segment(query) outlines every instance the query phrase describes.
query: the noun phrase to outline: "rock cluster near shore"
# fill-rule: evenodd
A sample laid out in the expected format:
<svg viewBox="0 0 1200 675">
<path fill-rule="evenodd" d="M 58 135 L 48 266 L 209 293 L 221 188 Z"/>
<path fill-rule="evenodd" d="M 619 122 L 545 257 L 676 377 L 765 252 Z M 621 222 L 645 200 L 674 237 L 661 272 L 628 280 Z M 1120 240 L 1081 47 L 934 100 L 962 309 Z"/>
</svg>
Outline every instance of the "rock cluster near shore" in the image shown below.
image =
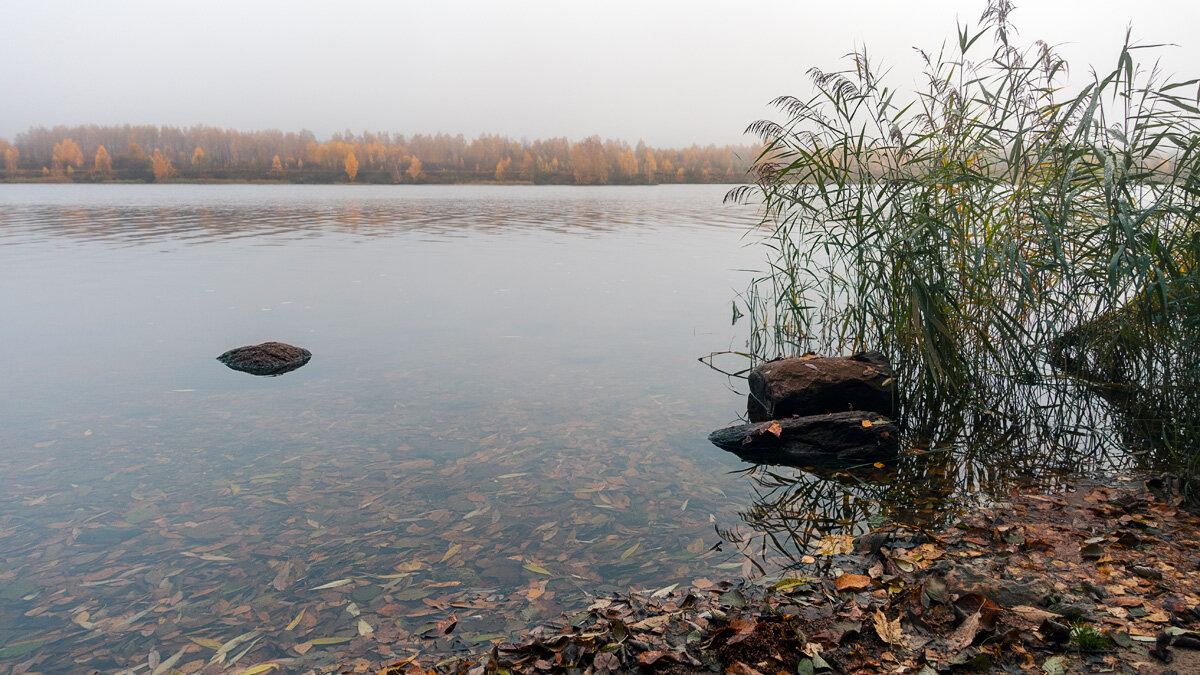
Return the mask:
<svg viewBox="0 0 1200 675">
<path fill-rule="evenodd" d="M 216 358 L 231 369 L 262 376 L 277 376 L 300 368 L 310 360 L 312 355 L 309 350 L 284 343 L 272 341 L 256 345 L 245 346 L 229 350 Z"/>
<path fill-rule="evenodd" d="M 890 364 L 879 352 L 862 352 L 847 358 L 809 355 L 779 359 L 761 364 L 750 372 L 747 415 L 751 423 L 717 430 L 708 437 L 712 443 L 751 462 L 800 465 L 834 463 L 855 463 L 894 456 L 898 448 L 897 426 L 889 418 L 894 412 L 895 383 Z"/>
</svg>

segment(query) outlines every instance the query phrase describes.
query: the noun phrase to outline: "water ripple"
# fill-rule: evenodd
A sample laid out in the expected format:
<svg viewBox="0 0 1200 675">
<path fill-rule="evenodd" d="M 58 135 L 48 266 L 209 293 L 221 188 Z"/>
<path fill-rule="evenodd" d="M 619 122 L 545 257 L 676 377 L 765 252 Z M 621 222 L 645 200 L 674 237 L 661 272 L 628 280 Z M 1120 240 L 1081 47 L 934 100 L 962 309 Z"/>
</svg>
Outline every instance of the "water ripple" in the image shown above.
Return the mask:
<svg viewBox="0 0 1200 675">
<path fill-rule="evenodd" d="M 663 228 L 747 228 L 755 222 L 755 209 L 739 206 L 719 207 L 726 186 L 580 187 L 481 186 L 357 186 L 37 185 L 0 188 L 0 245 L 101 242 L 114 246 L 136 246 L 174 242 L 190 245 L 244 239 L 263 245 L 333 234 L 365 239 L 415 235 L 427 240 L 450 240 L 477 233 L 497 234 L 544 233 L 589 236 Z"/>
</svg>

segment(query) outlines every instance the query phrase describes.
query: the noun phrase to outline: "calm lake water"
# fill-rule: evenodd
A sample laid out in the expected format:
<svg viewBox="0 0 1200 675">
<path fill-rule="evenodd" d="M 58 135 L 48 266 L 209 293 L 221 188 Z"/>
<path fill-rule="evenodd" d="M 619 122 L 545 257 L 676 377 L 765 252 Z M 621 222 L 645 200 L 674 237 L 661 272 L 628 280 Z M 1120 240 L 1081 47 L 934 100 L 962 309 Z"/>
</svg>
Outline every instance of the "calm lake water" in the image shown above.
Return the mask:
<svg viewBox="0 0 1200 675">
<path fill-rule="evenodd" d="M 720 186 L 618 187 L 62 186 L 0 186 L 0 568 L 0 671 L 78 672 L 149 666 L 150 652 L 193 670 L 218 656 L 215 646 L 246 637 L 225 651 L 223 667 L 239 668 L 272 659 L 294 659 L 288 670 L 322 669 L 350 655 L 378 660 L 410 653 L 423 625 L 457 613 L 459 642 L 478 645 L 586 603 L 587 594 L 738 575 L 748 563 L 731 544 L 712 551 L 754 498 L 738 459 L 709 445 L 706 433 L 736 420 L 745 399 L 697 357 L 744 343 L 731 321 L 731 301 L 764 257 L 747 234 L 756 219 L 753 208 L 722 206 Z M 271 339 L 311 349 L 310 364 L 280 377 L 256 377 L 228 369 L 214 359 L 228 348 Z"/>
<path fill-rule="evenodd" d="M 755 209 L 721 204 L 725 187 L 8 186 L 0 186 L 0 661 L 0 672 L 219 672 L 273 662 L 288 672 L 323 671 L 426 653 L 487 648 L 531 624 L 568 617 L 607 591 L 707 585 L 705 581 L 781 570 L 823 534 L 858 532 L 890 516 L 921 523 L 1025 476 L 1080 468 L 1078 457 L 1043 444 L 1031 451 L 1001 427 L 988 446 L 909 447 L 896 466 L 818 475 L 779 467 L 755 470 L 707 443 L 708 431 L 735 422 L 745 406 L 744 387 L 696 361 L 710 352 L 744 348 L 746 325 L 731 323 L 731 302 L 766 259 L 754 233 Z M 311 363 L 281 377 L 256 377 L 228 369 L 214 358 L 229 348 L 272 339 L 311 349 Z"/>
</svg>

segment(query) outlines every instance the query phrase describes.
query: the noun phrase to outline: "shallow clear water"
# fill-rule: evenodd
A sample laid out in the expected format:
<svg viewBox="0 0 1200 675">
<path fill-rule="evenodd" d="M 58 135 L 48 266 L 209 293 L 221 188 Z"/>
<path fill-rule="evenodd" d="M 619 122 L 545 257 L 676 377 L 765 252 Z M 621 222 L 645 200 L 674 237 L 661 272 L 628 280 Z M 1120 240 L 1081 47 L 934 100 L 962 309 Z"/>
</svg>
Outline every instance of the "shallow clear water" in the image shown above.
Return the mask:
<svg viewBox="0 0 1200 675">
<path fill-rule="evenodd" d="M 188 644 L 179 664 L 213 655 L 195 642 L 260 632 L 240 667 L 269 658 L 298 658 L 299 669 L 329 663 L 340 644 L 316 645 L 301 659 L 290 647 L 315 639 L 357 636 L 365 619 L 377 640 L 444 616 L 456 598 L 523 599 L 519 617 L 479 610 L 458 629 L 465 639 L 556 615 L 587 593 L 632 586 L 653 587 L 739 571 L 744 561 L 733 552 L 710 550 L 752 499 L 738 460 L 707 444 L 706 433 L 735 419 L 744 400 L 696 357 L 742 344 L 729 305 L 763 257 L 746 236 L 754 210 L 721 205 L 722 186 L 590 188 L 548 187 L 0 186 L 0 588 L 0 673 L 31 658 L 44 673 L 135 666 L 154 648 L 164 660 Z M 259 378 L 225 368 L 214 357 L 230 348 L 271 339 L 311 349 L 312 362 L 284 376 Z M 535 598 L 527 591 L 548 580 L 550 592 Z M 384 659 L 388 648 L 370 646 L 362 653 Z M 303 608 L 306 618 L 283 630 Z"/>
<path fill-rule="evenodd" d="M 723 205 L 721 186 L 609 187 L 114 186 L 0 186 L 0 672 L 152 671 L 155 658 L 191 673 L 273 663 L 290 672 L 334 671 L 343 663 L 378 663 L 424 651 L 481 650 L 531 624 L 561 618 L 610 590 L 703 586 L 711 579 L 776 571 L 795 564 L 822 535 L 859 531 L 890 518 L 925 526 L 1023 481 L 1048 485 L 1064 472 L 1125 466 L 1104 453 L 1122 440 L 1105 431 L 1104 409 L 1084 405 L 1049 437 L 1030 433 L 1027 423 L 969 411 L 942 426 L 967 430 L 937 442 L 910 432 L 895 463 L 850 469 L 754 468 L 708 444 L 707 432 L 735 421 L 746 404 L 740 383 L 696 361 L 710 352 L 745 348 L 747 323 L 731 324 L 731 302 L 764 261 L 753 208 Z M 257 377 L 228 369 L 214 358 L 230 348 L 272 339 L 311 349 L 310 363 L 280 377 Z M 452 635 L 437 628 L 454 618 Z"/>
</svg>

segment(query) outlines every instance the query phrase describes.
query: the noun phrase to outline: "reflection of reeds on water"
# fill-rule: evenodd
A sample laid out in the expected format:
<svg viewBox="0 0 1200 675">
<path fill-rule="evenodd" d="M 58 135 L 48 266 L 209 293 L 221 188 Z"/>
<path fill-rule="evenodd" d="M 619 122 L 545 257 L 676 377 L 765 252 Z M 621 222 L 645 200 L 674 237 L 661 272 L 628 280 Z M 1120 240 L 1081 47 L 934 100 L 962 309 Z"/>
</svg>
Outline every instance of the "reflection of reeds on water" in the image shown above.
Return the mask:
<svg viewBox="0 0 1200 675">
<path fill-rule="evenodd" d="M 1137 457 L 1121 451 L 1119 444 L 1106 435 L 1096 433 L 1098 409 L 1080 405 L 1069 423 L 1060 416 L 1036 415 L 1021 419 L 984 412 L 973 417 L 962 413 L 921 429 L 909 428 L 902 446 L 906 449 L 895 461 L 848 467 L 781 467 L 758 465 L 745 469 L 745 475 L 754 484 L 755 500 L 741 515 L 746 527 L 721 533 L 766 568 L 792 565 L 808 554 L 819 540 L 833 534 L 861 534 L 885 522 L 898 523 L 916 530 L 936 530 L 947 525 L 964 507 L 1003 499 L 1006 492 L 1016 487 L 1054 489 L 1065 475 L 1080 471 L 1117 470 L 1134 466 Z"/>
<path fill-rule="evenodd" d="M 765 143 L 754 183 L 729 193 L 732 199 L 761 201 L 770 250 L 769 269 L 740 299 L 752 331 L 747 351 L 761 358 L 808 352 L 839 354 L 864 349 L 884 350 L 894 364 L 906 447 L 889 480 L 878 483 L 755 470 L 760 497 L 745 519 L 778 553 L 801 553 L 816 533 L 861 528 L 868 513 L 921 523 L 922 498 L 944 507 L 1000 494 L 1014 484 L 1048 485 L 1056 475 L 1082 471 L 1171 468 L 1195 486 L 1200 452 L 1200 340 L 1200 142 L 1200 101 L 1193 83 L 1175 82 L 1139 67 L 1129 42 L 1118 52 L 1118 67 L 1065 94 L 1066 63 L 1044 42 L 1021 49 L 1011 43 L 1010 2 L 994 0 L 983 16 L 983 30 L 960 29 L 956 44 L 925 57 L 927 88 L 908 97 L 886 86 L 863 51 L 845 72 L 811 71 L 815 92 L 809 100 L 783 96 L 775 102 L 787 120 L 752 124 Z"/>
</svg>

